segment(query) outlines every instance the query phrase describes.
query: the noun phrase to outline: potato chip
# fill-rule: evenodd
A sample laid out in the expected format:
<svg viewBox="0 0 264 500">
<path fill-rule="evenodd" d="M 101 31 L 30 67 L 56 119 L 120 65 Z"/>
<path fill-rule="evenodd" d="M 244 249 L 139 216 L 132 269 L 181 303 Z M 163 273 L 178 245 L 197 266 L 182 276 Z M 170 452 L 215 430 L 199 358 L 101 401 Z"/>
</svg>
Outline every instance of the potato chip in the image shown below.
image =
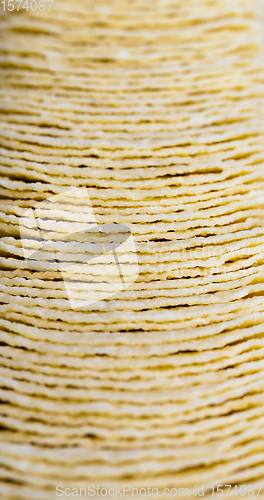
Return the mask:
<svg viewBox="0 0 264 500">
<path fill-rule="evenodd" d="M 93 484 L 106 488 L 127 486 L 126 498 L 134 498 L 131 488 L 158 488 L 157 498 L 183 496 L 180 487 L 188 488 L 188 498 L 195 499 L 199 487 L 207 499 L 217 495 L 217 485 L 231 485 L 229 497 L 245 496 L 264 497 L 260 487 L 263 476 L 263 352 L 264 211 L 263 142 L 263 7 L 260 2 L 216 0 L 184 3 L 179 0 L 92 2 L 56 0 L 50 7 L 28 8 L 3 9 L 1 18 L 0 165 L 0 349 L 1 447 L 0 490 L 5 500 L 54 500 L 57 487 L 75 489 Z"/>
</svg>

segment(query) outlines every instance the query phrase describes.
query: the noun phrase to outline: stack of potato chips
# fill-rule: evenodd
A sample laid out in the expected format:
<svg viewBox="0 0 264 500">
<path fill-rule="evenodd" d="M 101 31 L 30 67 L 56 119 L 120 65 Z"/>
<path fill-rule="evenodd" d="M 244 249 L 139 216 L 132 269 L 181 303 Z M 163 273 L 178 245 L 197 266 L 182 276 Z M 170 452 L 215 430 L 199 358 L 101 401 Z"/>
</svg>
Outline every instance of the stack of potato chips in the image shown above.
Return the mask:
<svg viewBox="0 0 264 500">
<path fill-rule="evenodd" d="M 156 488 L 155 497 L 179 497 L 179 488 L 187 488 L 191 499 L 204 486 L 204 497 L 212 498 L 212 485 L 232 485 L 228 497 L 235 499 L 246 484 L 247 496 L 264 497 L 264 371 L 264 123 L 264 70 L 263 3 L 251 0 L 54 0 L 49 12 L 37 10 L 1 11 L 0 185 L 1 227 L 0 405 L 0 490 L 3 500 L 50 500 L 58 497 L 57 485 L 76 496 L 91 485 L 107 488 L 106 498 L 110 498 L 109 488 L 127 487 L 126 498 L 133 497 L 132 488 Z M 119 293 L 103 294 L 87 307 L 73 308 L 56 255 L 56 241 L 67 263 L 72 263 L 86 241 L 85 230 L 92 209 L 97 225 L 124 225 L 130 228 L 137 253 L 139 276 Z M 71 286 L 76 296 L 85 301 L 90 282 L 73 270 Z M 37 208 L 42 234 L 24 216 Z M 67 236 L 78 233 L 71 247 L 67 246 Z M 87 193 L 87 199 L 75 196 L 76 192 Z M 49 247 L 43 250 L 43 238 Z"/>
</svg>

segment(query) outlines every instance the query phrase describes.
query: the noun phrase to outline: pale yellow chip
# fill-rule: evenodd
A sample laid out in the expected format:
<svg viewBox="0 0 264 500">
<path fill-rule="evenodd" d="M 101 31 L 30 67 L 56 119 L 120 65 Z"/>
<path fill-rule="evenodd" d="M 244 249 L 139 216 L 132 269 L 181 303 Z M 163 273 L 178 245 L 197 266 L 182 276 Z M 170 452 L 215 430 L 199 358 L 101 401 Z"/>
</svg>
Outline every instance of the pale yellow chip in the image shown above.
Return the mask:
<svg viewBox="0 0 264 500">
<path fill-rule="evenodd" d="M 264 232 L 263 51 L 263 7 L 259 0 L 223 0 L 183 2 L 179 0 L 92 2 L 55 0 L 49 10 L 38 1 L 38 9 L 2 10 L 1 24 L 0 173 L 0 310 L 1 450 L 0 491 L 6 500 L 55 500 L 57 484 L 74 489 L 94 484 L 106 488 L 127 486 L 126 498 L 133 499 L 131 488 L 158 487 L 158 498 L 184 496 L 194 500 L 200 487 L 208 499 L 212 497 L 211 485 L 233 485 L 228 497 L 237 498 L 235 484 L 240 496 L 262 498 L 264 408 L 263 404 Z M 104 224 L 117 225 L 105 240 L 111 243 L 120 225 L 128 225 L 136 245 L 115 250 L 130 279 L 135 273 L 135 262 L 129 260 L 129 250 L 137 260 L 139 273 L 127 288 L 116 294 L 120 278 L 114 270 L 114 252 L 103 252 L 96 232 Z M 83 305 L 91 289 L 97 299 L 86 308 L 73 309 L 69 296 Z"/>
</svg>

